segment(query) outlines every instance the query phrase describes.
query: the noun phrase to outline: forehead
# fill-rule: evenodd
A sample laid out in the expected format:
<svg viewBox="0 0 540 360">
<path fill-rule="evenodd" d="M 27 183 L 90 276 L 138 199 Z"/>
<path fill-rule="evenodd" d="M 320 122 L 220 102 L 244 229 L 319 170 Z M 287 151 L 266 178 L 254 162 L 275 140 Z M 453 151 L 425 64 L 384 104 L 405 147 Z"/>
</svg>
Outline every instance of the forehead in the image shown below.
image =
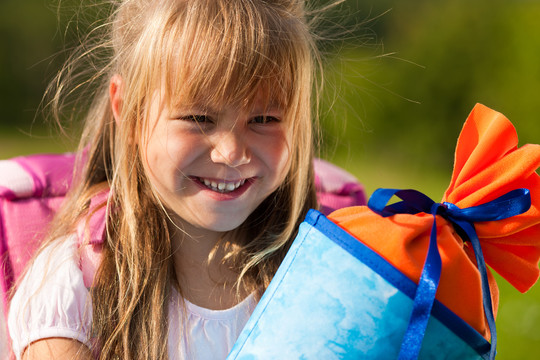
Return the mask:
<svg viewBox="0 0 540 360">
<path fill-rule="evenodd" d="M 173 109 L 196 110 L 211 113 L 219 113 L 226 109 L 234 109 L 239 111 L 263 113 L 264 112 L 274 111 L 285 112 L 286 108 L 286 104 L 278 97 L 273 96 L 269 93 L 259 89 L 248 97 L 244 98 L 236 98 L 209 96 L 205 93 L 192 95 L 187 87 L 176 92 L 174 90 L 171 92 L 163 92 L 161 96 L 163 104 L 168 106 Z"/>
<path fill-rule="evenodd" d="M 177 18 L 171 22 L 161 48 L 159 78 L 168 103 L 203 104 L 249 106 L 258 102 L 273 106 L 288 107 L 299 85 L 296 72 L 302 67 L 303 50 L 293 38 L 298 31 L 292 31 L 290 20 L 283 16 L 249 22 L 250 18 L 232 22 L 226 17 L 236 10 L 232 4 L 226 11 L 217 12 L 203 19 L 196 14 L 192 18 L 186 13 L 179 12 Z M 229 3 L 236 4 L 236 0 Z"/>
</svg>

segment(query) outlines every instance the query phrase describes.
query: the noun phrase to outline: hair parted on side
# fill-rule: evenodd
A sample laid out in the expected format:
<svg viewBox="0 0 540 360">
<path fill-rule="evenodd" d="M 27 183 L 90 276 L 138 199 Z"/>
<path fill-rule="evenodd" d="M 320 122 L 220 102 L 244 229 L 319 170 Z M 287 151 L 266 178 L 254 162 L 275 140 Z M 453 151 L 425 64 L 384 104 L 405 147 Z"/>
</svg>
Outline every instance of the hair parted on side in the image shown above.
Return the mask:
<svg viewBox="0 0 540 360">
<path fill-rule="evenodd" d="M 80 106 L 85 122 L 79 149 L 80 160 L 78 180 L 56 220 L 49 238 L 54 239 L 69 232 L 87 212 L 89 202 L 97 192 L 110 187 L 111 193 L 107 224 L 107 241 L 103 248 L 103 258 L 92 290 L 93 312 L 93 332 L 101 359 L 123 358 L 132 359 L 167 359 L 167 306 L 173 277 L 169 220 L 145 173 L 138 141 L 144 133 L 149 108 L 148 101 L 154 91 L 162 91 L 168 105 L 208 102 L 220 104 L 252 104 L 261 93 L 267 102 L 277 102 L 285 111 L 284 119 L 292 128 L 290 169 L 283 184 L 262 203 L 234 233 L 249 239 L 230 255 L 237 267 L 240 280 L 252 288 L 265 288 L 276 271 L 308 209 L 317 207 L 313 184 L 313 105 L 312 97 L 319 61 L 305 0 L 110 0 L 110 20 L 95 29 L 58 75 L 50 90 L 52 114 L 60 119 L 64 110 L 73 111 L 64 101 L 75 90 L 85 89 L 94 94 L 87 106 Z M 110 80 L 116 74 L 122 78 L 121 121 L 115 122 L 111 109 L 108 88 Z M 95 75 L 83 75 L 90 63 Z"/>
</svg>

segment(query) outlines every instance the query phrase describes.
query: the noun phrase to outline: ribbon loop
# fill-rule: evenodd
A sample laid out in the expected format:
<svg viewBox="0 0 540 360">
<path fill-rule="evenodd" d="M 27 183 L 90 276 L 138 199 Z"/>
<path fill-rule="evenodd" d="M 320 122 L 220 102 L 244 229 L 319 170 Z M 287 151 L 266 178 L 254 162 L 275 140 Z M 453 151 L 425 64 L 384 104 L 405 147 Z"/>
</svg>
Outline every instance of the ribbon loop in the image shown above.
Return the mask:
<svg viewBox="0 0 540 360">
<path fill-rule="evenodd" d="M 428 251 L 414 300 L 411 317 L 400 350 L 399 359 L 414 359 L 418 358 L 438 286 L 442 268 L 441 260 L 437 244 L 436 215 L 441 216 L 452 224 L 463 240 L 471 242 L 475 254 L 477 265 L 481 278 L 484 310 L 491 336 L 490 360 L 495 358 L 497 338 L 486 265 L 482 252 L 480 243 L 474 226 L 475 222 L 502 220 L 525 212 L 531 207 L 531 197 L 528 189 L 520 189 L 514 190 L 490 202 L 477 206 L 462 209 L 451 203 L 436 203 L 427 196 L 417 190 L 377 189 L 370 198 L 368 206 L 371 210 L 384 217 L 388 217 L 397 214 L 415 214 L 423 212 L 433 215 L 433 220 Z M 393 196 L 400 197 L 403 201 L 387 205 Z"/>
<path fill-rule="evenodd" d="M 403 190 L 393 189 L 377 189 L 370 198 L 367 206 L 373 211 L 384 217 L 386 217 L 400 213 L 411 214 L 416 214 L 420 212 L 431 213 L 430 209 L 435 202 L 427 196 L 418 191 L 410 189 Z M 393 196 L 396 196 L 402 199 L 403 201 L 387 206 L 388 203 Z"/>
<path fill-rule="evenodd" d="M 450 203 L 444 203 L 448 210 L 449 214 L 453 219 L 464 220 L 470 222 L 477 222 L 501 220 L 524 213 L 531 207 L 531 199 L 529 189 L 516 189 L 494 200 L 484 204 L 472 207 L 461 209 L 455 205 Z"/>
</svg>

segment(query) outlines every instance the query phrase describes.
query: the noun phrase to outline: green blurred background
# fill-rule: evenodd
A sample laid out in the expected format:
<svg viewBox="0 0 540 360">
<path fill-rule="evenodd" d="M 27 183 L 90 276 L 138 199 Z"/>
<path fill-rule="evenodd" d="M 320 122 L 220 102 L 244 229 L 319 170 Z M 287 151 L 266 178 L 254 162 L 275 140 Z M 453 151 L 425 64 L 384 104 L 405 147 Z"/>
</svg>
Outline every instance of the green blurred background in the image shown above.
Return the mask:
<svg viewBox="0 0 540 360">
<path fill-rule="evenodd" d="M 322 136 L 321 155 L 349 170 L 365 184 L 368 194 L 378 187 L 416 188 L 436 199 L 441 198 L 451 174 L 455 142 L 463 122 L 476 102 L 480 102 L 505 114 L 516 125 L 521 143 L 540 142 L 538 119 L 540 107 L 540 2 L 529 0 L 407 0 L 348 0 L 334 11 L 322 27 L 332 33 L 341 30 L 343 41 L 329 40 L 320 42 L 325 54 L 325 88 L 322 94 L 321 110 Z M 0 159 L 37 152 L 64 151 L 74 148 L 72 138 L 57 135 L 46 126 L 38 109 L 44 89 L 65 57 L 64 47 L 70 47 L 77 35 L 74 24 L 65 29 L 80 1 L 62 1 L 70 10 L 58 13 L 52 0 L 1 0 L 0 5 L 0 107 L 3 112 L 0 122 Z M 525 294 L 520 294 L 499 278 L 501 298 L 497 322 L 499 335 L 498 359 L 540 359 L 540 285 Z"/>
</svg>

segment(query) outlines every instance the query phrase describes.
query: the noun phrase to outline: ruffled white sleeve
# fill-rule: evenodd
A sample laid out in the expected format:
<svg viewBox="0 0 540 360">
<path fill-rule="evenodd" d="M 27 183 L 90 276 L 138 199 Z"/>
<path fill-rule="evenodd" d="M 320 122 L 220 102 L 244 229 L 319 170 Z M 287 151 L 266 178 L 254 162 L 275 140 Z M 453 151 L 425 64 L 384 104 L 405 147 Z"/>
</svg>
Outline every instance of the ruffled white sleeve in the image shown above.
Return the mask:
<svg viewBox="0 0 540 360">
<path fill-rule="evenodd" d="M 70 338 L 90 346 L 89 336 L 91 327 L 92 309 L 89 292 L 84 283 L 82 271 L 79 266 L 78 244 L 77 237 L 73 235 L 62 239 L 50 245 L 38 255 L 21 282 L 11 302 L 8 318 L 8 326 L 10 335 L 12 339 L 12 348 L 18 360 L 21 356 L 23 351 L 31 343 L 41 339 L 55 337 Z"/>
</svg>

